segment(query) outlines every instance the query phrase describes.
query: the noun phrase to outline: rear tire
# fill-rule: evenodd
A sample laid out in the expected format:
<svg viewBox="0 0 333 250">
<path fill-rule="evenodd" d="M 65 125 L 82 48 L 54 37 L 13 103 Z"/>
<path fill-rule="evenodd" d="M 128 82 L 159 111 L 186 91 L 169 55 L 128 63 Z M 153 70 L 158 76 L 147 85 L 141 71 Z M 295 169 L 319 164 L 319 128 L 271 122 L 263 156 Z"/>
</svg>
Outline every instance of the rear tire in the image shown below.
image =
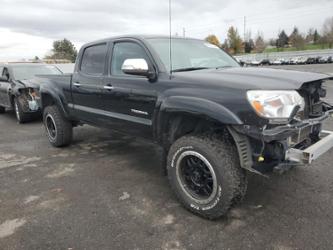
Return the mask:
<svg viewBox="0 0 333 250">
<path fill-rule="evenodd" d="M 30 114 L 24 113 L 21 105 L 17 98 L 14 98 L 14 102 L 13 102 L 15 114 L 17 119 L 18 123 L 22 124 L 27 122 L 31 120 L 32 120 L 32 116 Z"/>
<path fill-rule="evenodd" d="M 212 219 L 216 219 L 226 214 L 231 206 L 240 201 L 245 195 L 247 183 L 244 171 L 240 166 L 237 150 L 233 142 L 227 139 L 217 139 L 219 135 L 213 134 L 207 135 L 191 135 L 185 136 L 177 140 L 171 147 L 168 155 L 167 164 L 168 176 L 171 186 L 179 200 L 188 210 L 205 218 Z"/>
<path fill-rule="evenodd" d="M 73 130 L 71 122 L 66 119 L 61 112 L 57 106 L 51 105 L 53 106 L 48 106 L 44 109 L 43 116 L 43 121 L 49 141 L 55 147 L 61 147 L 69 145 L 71 143 L 72 139 Z"/>
</svg>

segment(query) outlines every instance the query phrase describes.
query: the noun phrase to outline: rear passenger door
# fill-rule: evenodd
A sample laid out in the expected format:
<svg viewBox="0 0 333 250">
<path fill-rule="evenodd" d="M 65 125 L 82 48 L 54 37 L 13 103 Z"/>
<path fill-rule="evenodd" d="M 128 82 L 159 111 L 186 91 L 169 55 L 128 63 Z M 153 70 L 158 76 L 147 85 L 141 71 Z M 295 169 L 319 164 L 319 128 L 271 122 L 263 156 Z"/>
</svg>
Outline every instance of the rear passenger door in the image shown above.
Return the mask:
<svg viewBox="0 0 333 250">
<path fill-rule="evenodd" d="M 108 50 L 108 43 L 104 43 L 96 44 L 89 46 L 84 49 L 79 62 L 79 67 L 76 68 L 72 78 L 72 95 L 73 103 L 68 105 L 73 109 L 73 113 L 78 116 L 81 120 L 98 125 L 103 124 L 105 118 L 102 111 L 101 94 L 101 90 L 103 87 L 103 77 L 106 71 L 106 61 Z"/>
</svg>

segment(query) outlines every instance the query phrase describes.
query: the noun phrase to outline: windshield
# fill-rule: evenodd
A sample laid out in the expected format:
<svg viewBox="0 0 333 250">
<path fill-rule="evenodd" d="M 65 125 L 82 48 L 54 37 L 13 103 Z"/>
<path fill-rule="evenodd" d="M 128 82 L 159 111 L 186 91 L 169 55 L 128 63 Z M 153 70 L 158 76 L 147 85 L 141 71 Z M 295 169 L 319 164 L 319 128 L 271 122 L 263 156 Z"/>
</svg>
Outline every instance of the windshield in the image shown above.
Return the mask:
<svg viewBox="0 0 333 250">
<path fill-rule="evenodd" d="M 191 70 L 209 68 L 237 67 L 240 67 L 238 63 L 230 56 L 218 47 L 207 42 L 199 40 L 191 39 L 182 39 L 172 38 L 172 70 L 174 71 Z M 155 50 L 160 57 L 165 66 L 168 71 L 170 71 L 170 59 L 169 45 L 170 41 L 166 38 L 152 38 L 147 40 Z"/>
<path fill-rule="evenodd" d="M 62 72 L 56 67 L 52 65 L 13 65 L 12 68 L 15 81 L 16 80 L 23 80 L 30 79 L 34 78 L 35 75 L 49 75 L 62 74 Z"/>
</svg>

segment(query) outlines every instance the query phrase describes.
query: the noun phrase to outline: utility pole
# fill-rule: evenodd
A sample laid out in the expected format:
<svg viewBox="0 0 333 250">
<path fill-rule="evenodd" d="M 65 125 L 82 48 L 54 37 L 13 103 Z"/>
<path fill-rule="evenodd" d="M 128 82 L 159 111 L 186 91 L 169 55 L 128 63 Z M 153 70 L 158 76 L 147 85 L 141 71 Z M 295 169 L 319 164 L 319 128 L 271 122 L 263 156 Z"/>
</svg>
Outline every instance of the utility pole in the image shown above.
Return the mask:
<svg viewBox="0 0 333 250">
<path fill-rule="evenodd" d="M 246 40 L 246 16 L 244 16 L 244 43 Z"/>
<path fill-rule="evenodd" d="M 184 27 L 183 28 L 183 35 L 184 39 L 186 35 L 186 31 Z"/>
</svg>

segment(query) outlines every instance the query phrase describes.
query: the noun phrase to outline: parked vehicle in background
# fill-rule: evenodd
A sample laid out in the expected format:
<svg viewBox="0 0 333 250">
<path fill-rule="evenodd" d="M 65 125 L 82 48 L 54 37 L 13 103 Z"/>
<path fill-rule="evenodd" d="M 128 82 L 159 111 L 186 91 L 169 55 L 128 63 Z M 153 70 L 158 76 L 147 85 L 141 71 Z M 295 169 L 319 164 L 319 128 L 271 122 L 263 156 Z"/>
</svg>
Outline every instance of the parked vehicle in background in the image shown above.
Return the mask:
<svg viewBox="0 0 333 250">
<path fill-rule="evenodd" d="M 282 65 L 283 64 L 283 60 L 280 58 L 277 59 L 272 62 L 272 65 Z"/>
<path fill-rule="evenodd" d="M 14 109 L 15 111 L 16 117 L 19 123 L 23 123 L 31 120 L 40 115 L 39 94 L 39 85 L 29 81 L 37 75 L 58 75 L 62 73 L 57 67 L 45 64 L 25 63 L 10 63 L 8 64 L 0 64 L 0 113 L 4 113 L 8 109 Z"/>
<path fill-rule="evenodd" d="M 259 66 L 260 65 L 260 61 L 256 60 L 252 60 L 250 63 L 251 66 Z"/>
<path fill-rule="evenodd" d="M 327 59 L 327 63 L 333 63 L 333 56 L 329 56 Z"/>
<path fill-rule="evenodd" d="M 314 57 L 308 57 L 307 61 L 305 62 L 308 64 L 315 64 L 316 62 L 316 58 Z"/>
<path fill-rule="evenodd" d="M 316 58 L 315 56 L 315 63 L 318 63 L 316 64 L 320 63 L 321 56 L 317 56 Z"/>
<path fill-rule="evenodd" d="M 306 64 L 307 60 L 307 57 L 299 57 L 297 63 L 298 64 Z"/>
<path fill-rule="evenodd" d="M 260 65 L 262 66 L 266 66 L 265 65 L 267 66 L 272 64 L 271 63 L 269 59 L 263 59 L 260 61 Z"/>
<path fill-rule="evenodd" d="M 291 58 L 290 63 L 291 65 L 295 65 L 298 64 L 299 58 L 297 57 L 293 57 L 295 58 Z"/>
<path fill-rule="evenodd" d="M 326 56 L 322 57 L 319 59 L 319 63 L 332 63 L 332 56 Z"/>
<path fill-rule="evenodd" d="M 332 56 L 325 56 L 319 57 L 321 56 L 313 57 L 301 56 L 299 57 L 295 57 L 287 59 L 281 58 L 277 58 L 273 60 L 265 58 L 260 60 L 255 59 L 244 62 L 239 58 L 237 58 L 237 62 L 242 62 L 242 65 L 258 66 L 273 65 L 298 65 L 328 63 L 332 63 Z"/>
<path fill-rule="evenodd" d="M 332 77 L 324 74 L 271 69 L 242 67 L 230 56 L 217 47 L 204 41 L 194 39 L 172 38 L 172 66 L 169 59 L 170 38 L 158 36 L 127 36 L 101 40 L 84 45 L 80 50 L 73 75 L 55 76 L 42 76 L 35 79 L 41 86 L 40 90 L 44 124 L 47 136 L 51 144 L 56 147 L 68 146 L 72 141 L 73 127 L 85 123 L 117 130 L 129 135 L 145 137 L 158 143 L 165 151 L 166 169 L 171 186 L 181 203 L 189 210 L 206 218 L 213 219 L 226 214 L 230 207 L 241 201 L 246 193 L 247 181 L 245 170 L 263 175 L 269 166 L 270 170 L 286 171 L 294 164 L 309 164 L 333 146 L 333 132 L 322 131 L 322 122 L 328 118 L 333 111 L 333 107 L 322 100 L 326 93 L 322 83 Z"/>
</svg>

